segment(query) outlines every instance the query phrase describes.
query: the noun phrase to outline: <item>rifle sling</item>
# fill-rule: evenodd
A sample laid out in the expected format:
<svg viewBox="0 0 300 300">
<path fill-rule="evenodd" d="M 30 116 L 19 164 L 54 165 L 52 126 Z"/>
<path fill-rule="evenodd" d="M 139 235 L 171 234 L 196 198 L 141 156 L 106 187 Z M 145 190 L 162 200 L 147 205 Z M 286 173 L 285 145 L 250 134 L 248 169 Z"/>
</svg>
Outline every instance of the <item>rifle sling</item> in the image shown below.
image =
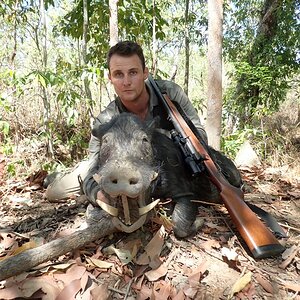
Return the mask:
<svg viewBox="0 0 300 300">
<path fill-rule="evenodd" d="M 274 233 L 277 238 L 287 238 L 287 236 L 285 232 L 272 215 L 261 208 L 253 204 L 246 202 L 246 203 L 250 209 L 254 212 L 262 219 L 263 219 L 266 224 Z"/>
</svg>

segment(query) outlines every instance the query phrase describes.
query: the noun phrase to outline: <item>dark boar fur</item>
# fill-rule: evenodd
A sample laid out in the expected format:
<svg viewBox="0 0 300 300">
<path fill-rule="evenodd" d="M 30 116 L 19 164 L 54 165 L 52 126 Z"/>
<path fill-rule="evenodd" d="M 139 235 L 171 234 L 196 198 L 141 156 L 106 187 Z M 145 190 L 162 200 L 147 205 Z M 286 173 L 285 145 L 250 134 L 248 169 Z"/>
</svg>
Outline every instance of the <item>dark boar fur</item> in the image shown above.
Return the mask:
<svg viewBox="0 0 300 300">
<path fill-rule="evenodd" d="M 142 122 L 137 116 L 127 113 L 123 113 L 93 131 L 93 134 L 101 140 L 98 171 L 100 188 L 110 205 L 117 207 L 121 203 L 120 196 L 125 195 L 129 201 L 131 219 L 137 220 L 138 216 L 137 208 L 148 204 L 155 199 L 173 198 L 174 206 L 172 217 L 176 237 L 185 237 L 195 232 L 197 228 L 197 222 L 195 222 L 199 204 L 190 200 L 202 200 L 208 202 L 221 203 L 218 191 L 208 178 L 204 170 L 198 177 L 192 177 L 189 170 L 184 164 L 181 152 L 170 138 L 154 127 L 155 122 L 148 124 Z M 212 159 L 216 164 L 230 183 L 237 187 L 241 186 L 241 177 L 233 162 L 221 153 L 209 147 L 208 151 Z"/>
</svg>

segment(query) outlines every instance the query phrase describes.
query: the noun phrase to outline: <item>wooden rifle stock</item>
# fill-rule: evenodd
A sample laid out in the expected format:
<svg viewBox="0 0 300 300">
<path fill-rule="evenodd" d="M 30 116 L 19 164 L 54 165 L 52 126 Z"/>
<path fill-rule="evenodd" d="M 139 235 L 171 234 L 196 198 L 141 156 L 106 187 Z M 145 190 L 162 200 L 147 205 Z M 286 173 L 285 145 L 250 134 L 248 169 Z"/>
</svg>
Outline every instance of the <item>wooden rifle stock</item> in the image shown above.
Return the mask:
<svg viewBox="0 0 300 300">
<path fill-rule="evenodd" d="M 160 93 L 158 96 L 162 101 L 176 130 L 184 137 L 188 138 L 194 149 L 194 150 L 204 158 L 203 162 L 209 175 L 210 180 L 220 192 L 220 196 L 234 223 L 237 229 L 249 248 L 254 258 L 264 258 L 277 255 L 284 251 L 284 248 L 275 237 L 247 205 L 244 200 L 244 193 L 238 188 L 232 186 L 218 169 L 207 152 L 204 146 L 200 142 L 170 99 L 166 94 L 162 95 L 159 90 L 152 78 L 148 78 L 156 93 Z"/>
</svg>

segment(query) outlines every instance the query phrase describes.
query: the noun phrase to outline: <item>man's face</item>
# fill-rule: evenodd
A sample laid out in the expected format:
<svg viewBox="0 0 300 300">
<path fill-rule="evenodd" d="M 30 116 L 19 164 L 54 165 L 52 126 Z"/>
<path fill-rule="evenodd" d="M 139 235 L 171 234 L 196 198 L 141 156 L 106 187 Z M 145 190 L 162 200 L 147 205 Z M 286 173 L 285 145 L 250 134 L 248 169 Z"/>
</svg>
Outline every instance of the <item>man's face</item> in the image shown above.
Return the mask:
<svg viewBox="0 0 300 300">
<path fill-rule="evenodd" d="M 145 90 L 145 86 L 144 81 L 148 76 L 148 69 L 143 70 L 142 64 L 139 58 L 136 54 L 128 57 L 115 54 L 110 58 L 109 73 L 109 78 L 114 87 L 115 91 L 122 101 L 123 102 L 135 101 L 138 100 Z"/>
</svg>

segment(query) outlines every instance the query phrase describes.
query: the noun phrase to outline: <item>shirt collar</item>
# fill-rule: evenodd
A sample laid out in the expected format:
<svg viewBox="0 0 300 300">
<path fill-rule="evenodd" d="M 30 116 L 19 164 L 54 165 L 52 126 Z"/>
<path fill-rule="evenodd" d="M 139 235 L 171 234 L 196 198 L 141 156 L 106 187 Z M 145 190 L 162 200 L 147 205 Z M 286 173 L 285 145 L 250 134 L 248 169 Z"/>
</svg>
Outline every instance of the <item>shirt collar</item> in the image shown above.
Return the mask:
<svg viewBox="0 0 300 300">
<path fill-rule="evenodd" d="M 154 107 L 158 105 L 158 99 L 150 85 L 149 81 L 147 79 L 145 82 L 147 90 L 149 94 L 149 113 L 150 111 L 152 115 L 153 109 Z"/>
</svg>

